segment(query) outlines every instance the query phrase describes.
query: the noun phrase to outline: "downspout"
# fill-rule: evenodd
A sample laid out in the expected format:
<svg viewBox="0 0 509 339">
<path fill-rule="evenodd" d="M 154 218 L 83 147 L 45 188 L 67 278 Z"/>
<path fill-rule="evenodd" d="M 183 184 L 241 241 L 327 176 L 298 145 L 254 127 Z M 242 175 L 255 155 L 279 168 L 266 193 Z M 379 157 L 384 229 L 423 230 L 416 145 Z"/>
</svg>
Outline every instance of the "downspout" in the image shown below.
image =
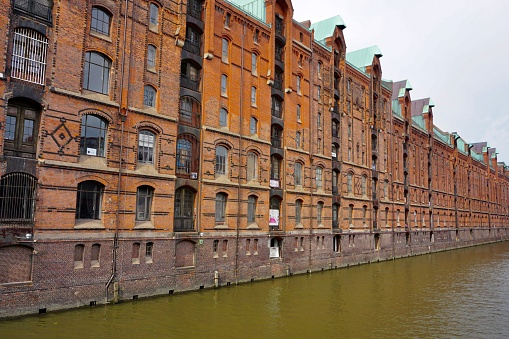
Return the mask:
<svg viewBox="0 0 509 339">
<path fill-rule="evenodd" d="M 309 122 L 309 143 L 310 159 L 311 177 L 312 179 L 313 174 L 314 152 L 313 147 L 314 143 L 313 142 L 312 115 L 314 104 L 313 96 L 314 84 L 314 65 L 312 62 L 314 54 L 313 53 L 313 48 L 311 48 L 310 67 L 310 78 L 309 93 L 310 103 L 308 120 Z M 313 192 L 314 188 L 311 180 L 310 195 L 310 212 L 309 235 L 309 274 L 312 270 L 312 253 L 313 231 L 313 211 L 314 201 Z M 316 168 L 315 173 L 316 175 Z"/>
<path fill-rule="evenodd" d="M 121 121 L 120 149 L 119 156 L 119 166 L 117 186 L 117 207 L 115 215 L 115 229 L 113 242 L 112 265 L 112 273 L 105 286 L 105 302 L 108 303 L 108 289 L 117 273 L 117 260 L 118 238 L 120 215 L 119 217 L 120 203 L 121 182 L 122 174 L 122 159 L 123 145 L 124 125 L 127 115 L 128 105 L 126 105 L 123 113 L 123 102 L 124 98 L 123 93 L 124 84 L 125 64 L 126 53 L 125 52 L 126 47 L 127 25 L 128 0 L 125 0 L 124 23 L 122 46 L 122 55 L 120 81 L 120 103 L 118 111 Z M 115 294 L 114 299 L 118 298 Z"/>
<path fill-rule="evenodd" d="M 244 72 L 244 44 L 246 29 L 246 24 L 244 20 L 242 31 L 241 44 L 241 53 L 240 88 L 240 96 L 239 125 L 239 131 L 238 160 L 239 164 L 238 169 L 237 197 L 237 210 L 236 227 L 235 268 L 235 281 L 238 285 L 238 273 L 239 251 L 240 241 L 239 237 L 240 227 L 240 206 L 241 198 L 240 200 L 241 191 L 240 172 L 241 168 L 240 164 L 241 154 L 242 140 L 243 112 L 243 108 Z"/>
</svg>

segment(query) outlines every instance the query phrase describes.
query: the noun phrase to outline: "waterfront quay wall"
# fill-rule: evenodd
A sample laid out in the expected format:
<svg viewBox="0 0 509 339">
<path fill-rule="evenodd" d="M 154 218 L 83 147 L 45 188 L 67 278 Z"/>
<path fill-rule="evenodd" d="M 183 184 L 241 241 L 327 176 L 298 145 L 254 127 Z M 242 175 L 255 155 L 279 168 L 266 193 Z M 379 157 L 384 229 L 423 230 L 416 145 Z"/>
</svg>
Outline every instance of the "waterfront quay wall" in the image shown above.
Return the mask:
<svg viewBox="0 0 509 339">
<path fill-rule="evenodd" d="M 271 235 L 253 235 L 249 237 L 222 237 L 217 248 L 217 238 L 197 235 L 151 239 L 155 249 L 150 262 L 142 258 L 132 258 L 132 238 L 120 237 L 117 251 L 116 274 L 112 276 L 113 258 L 105 253 L 113 253 L 113 239 L 94 239 L 90 244 L 100 243 L 104 254 L 99 265 L 85 258 L 82 269 L 75 269 L 77 264 L 63 253 L 74 250 L 76 239 L 62 242 L 40 240 L 34 244 L 34 254 L 32 278 L 31 282 L 2 285 L 0 292 L 0 318 L 49 312 L 58 310 L 118 302 L 159 295 L 210 288 L 218 288 L 229 285 L 324 270 L 461 248 L 509 240 L 509 227 L 489 228 L 480 227 L 461 229 L 450 228 L 405 230 L 400 228 L 372 231 L 326 233 L 312 232 L 280 235 L 281 243 L 278 257 L 270 245 Z M 193 244 L 194 256 L 190 266 L 175 257 L 176 245 L 183 241 Z M 82 238 L 79 242 L 88 245 Z M 258 247 L 253 247 L 256 238 Z"/>
</svg>

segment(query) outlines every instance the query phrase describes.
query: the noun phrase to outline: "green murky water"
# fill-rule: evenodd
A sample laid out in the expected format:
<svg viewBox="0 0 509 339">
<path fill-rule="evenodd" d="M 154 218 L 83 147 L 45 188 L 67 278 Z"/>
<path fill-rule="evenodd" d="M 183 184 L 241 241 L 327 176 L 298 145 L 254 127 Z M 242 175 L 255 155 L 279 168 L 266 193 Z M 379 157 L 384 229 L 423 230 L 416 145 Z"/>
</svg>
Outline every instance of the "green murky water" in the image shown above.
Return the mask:
<svg viewBox="0 0 509 339">
<path fill-rule="evenodd" d="M 0 338 L 396 338 L 453 338 L 508 338 L 509 332 L 509 242 L 478 247 L 291 277 L 189 293 L 172 295 L 114 305 L 93 307 L 10 320 L 0 321 Z"/>
</svg>

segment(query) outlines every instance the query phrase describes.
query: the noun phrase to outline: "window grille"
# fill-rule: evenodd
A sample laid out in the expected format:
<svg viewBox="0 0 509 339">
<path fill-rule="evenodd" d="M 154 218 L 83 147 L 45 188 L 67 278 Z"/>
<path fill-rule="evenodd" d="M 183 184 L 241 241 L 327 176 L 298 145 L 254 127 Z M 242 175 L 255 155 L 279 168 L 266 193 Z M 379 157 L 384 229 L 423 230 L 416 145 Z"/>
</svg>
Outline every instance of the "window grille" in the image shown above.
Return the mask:
<svg viewBox="0 0 509 339">
<path fill-rule="evenodd" d="M 47 39 L 42 35 L 34 30 L 23 28 L 19 28 L 14 30 L 14 38 L 11 69 L 11 76 L 18 79 L 25 80 L 32 83 L 43 85 L 44 83 L 46 63 L 47 45 Z"/>
<path fill-rule="evenodd" d="M 5 225 L 5 224 L 26 225 L 33 225 L 36 194 L 36 188 L 37 180 L 30 175 L 23 173 L 11 173 L 4 176 L 0 181 L 0 224 Z"/>
</svg>

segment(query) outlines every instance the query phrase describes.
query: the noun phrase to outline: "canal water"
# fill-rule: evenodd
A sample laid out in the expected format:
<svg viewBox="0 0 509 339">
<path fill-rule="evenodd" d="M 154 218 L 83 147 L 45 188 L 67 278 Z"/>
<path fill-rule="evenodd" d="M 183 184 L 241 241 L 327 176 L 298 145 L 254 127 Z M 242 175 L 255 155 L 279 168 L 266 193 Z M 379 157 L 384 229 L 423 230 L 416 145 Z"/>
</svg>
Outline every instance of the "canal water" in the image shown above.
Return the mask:
<svg viewBox="0 0 509 339">
<path fill-rule="evenodd" d="M 509 338 L 509 242 L 464 249 L 290 277 L 269 280 L 240 285 L 133 301 L 115 305 L 90 307 L 74 310 L 0 321 L 0 338 L 306 338 Z"/>
</svg>

